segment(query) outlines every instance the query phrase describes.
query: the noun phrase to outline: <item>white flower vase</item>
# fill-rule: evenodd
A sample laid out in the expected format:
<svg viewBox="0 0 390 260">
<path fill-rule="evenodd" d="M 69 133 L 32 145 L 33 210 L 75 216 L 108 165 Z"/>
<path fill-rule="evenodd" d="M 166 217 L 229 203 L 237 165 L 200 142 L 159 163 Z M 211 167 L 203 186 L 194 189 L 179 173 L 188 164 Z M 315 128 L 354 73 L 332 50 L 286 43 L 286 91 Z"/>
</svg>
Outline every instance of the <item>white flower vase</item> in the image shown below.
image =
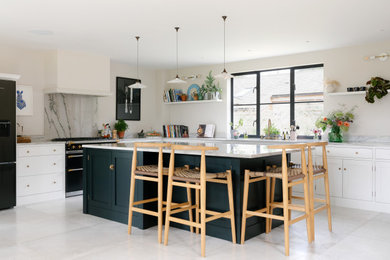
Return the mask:
<svg viewBox="0 0 390 260">
<path fill-rule="evenodd" d="M 231 130 L 231 138 L 234 139 L 238 139 L 240 135 L 239 131 L 235 129 Z"/>
</svg>

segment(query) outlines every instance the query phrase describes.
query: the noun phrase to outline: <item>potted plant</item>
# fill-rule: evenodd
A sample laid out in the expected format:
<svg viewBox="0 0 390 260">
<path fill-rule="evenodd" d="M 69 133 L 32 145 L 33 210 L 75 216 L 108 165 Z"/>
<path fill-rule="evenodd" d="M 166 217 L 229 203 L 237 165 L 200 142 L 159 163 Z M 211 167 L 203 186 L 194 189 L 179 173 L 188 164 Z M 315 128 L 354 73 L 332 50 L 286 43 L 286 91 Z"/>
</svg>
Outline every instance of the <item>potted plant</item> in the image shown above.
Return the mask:
<svg viewBox="0 0 390 260">
<path fill-rule="evenodd" d="M 264 132 L 268 140 L 269 139 L 276 139 L 278 138 L 280 134 L 280 130 L 276 128 L 274 124 L 273 124 L 269 127 L 267 127 L 263 129 Z"/>
<path fill-rule="evenodd" d="M 353 122 L 354 116 L 351 111 L 345 113 L 341 111 L 335 111 L 331 113 L 326 117 L 320 117 L 316 122 L 316 127 L 320 128 L 324 131 L 328 128 L 330 128 L 330 131 L 328 135 L 329 142 L 343 142 L 343 132 L 347 132 L 349 129 L 351 123 Z"/>
<path fill-rule="evenodd" d="M 390 81 L 384 79 L 380 77 L 372 77 L 372 79 L 365 84 L 370 85 L 370 86 L 366 92 L 366 96 L 365 98 L 368 103 L 374 103 L 375 101 L 374 97 L 377 97 L 377 99 L 381 99 L 384 96 L 388 94 L 388 90 L 390 89 Z"/>
<path fill-rule="evenodd" d="M 243 125 L 243 119 L 240 119 L 238 122 L 238 124 L 234 125 L 233 122 L 231 122 L 228 124 L 232 127 L 231 134 L 231 138 L 238 139 L 240 135 L 240 131 L 239 133 L 238 128 L 242 127 Z"/>
<path fill-rule="evenodd" d="M 117 121 L 114 126 L 115 130 L 117 130 L 118 134 L 118 137 L 121 139 L 125 138 L 124 137 L 125 132 L 128 128 L 128 124 L 123 120 L 121 119 Z"/>
<path fill-rule="evenodd" d="M 212 71 L 210 71 L 204 82 L 204 84 L 202 84 L 201 91 L 201 93 L 203 97 L 203 99 L 219 99 L 220 93 L 221 95 L 222 90 L 219 86 L 219 83 L 215 84 L 215 82 L 216 80 L 212 74 Z M 211 94 L 211 98 L 210 96 Z"/>
</svg>

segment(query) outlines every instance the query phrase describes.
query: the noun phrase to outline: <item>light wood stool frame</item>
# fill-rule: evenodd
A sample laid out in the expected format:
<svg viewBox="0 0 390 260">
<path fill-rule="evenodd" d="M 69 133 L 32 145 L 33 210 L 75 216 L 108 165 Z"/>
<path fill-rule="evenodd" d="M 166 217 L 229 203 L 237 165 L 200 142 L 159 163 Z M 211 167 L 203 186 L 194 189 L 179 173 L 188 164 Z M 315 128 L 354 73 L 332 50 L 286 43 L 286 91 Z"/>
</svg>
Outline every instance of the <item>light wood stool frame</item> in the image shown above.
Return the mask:
<svg viewBox="0 0 390 260">
<path fill-rule="evenodd" d="M 168 180 L 167 203 L 166 218 L 164 240 L 164 244 L 168 245 L 169 226 L 171 221 L 174 222 L 195 227 L 198 234 L 198 230 L 200 227 L 201 235 L 201 256 L 205 258 L 205 247 L 206 223 L 221 218 L 227 218 L 231 221 L 232 242 L 236 244 L 236 235 L 234 215 L 233 194 L 231 170 L 227 171 L 226 178 L 216 179 L 206 178 L 206 151 L 214 150 L 218 150 L 218 148 L 214 147 L 183 145 L 172 145 L 171 150 L 169 170 Z M 200 175 L 200 179 L 193 179 L 175 178 L 174 174 L 175 150 L 182 150 L 201 151 Z M 173 214 L 179 213 L 181 210 L 172 210 L 172 200 L 173 186 L 184 187 L 192 189 L 195 189 L 196 197 L 196 205 L 193 206 L 196 210 L 196 221 L 182 219 L 170 216 Z M 229 205 L 229 211 L 225 212 L 219 212 L 211 211 L 206 209 L 206 182 L 211 182 L 225 184 L 227 184 Z M 199 210 L 200 212 L 200 224 L 199 221 Z M 211 215 L 210 217 L 206 217 L 206 215 Z M 199 199 L 200 201 L 200 208 L 199 205 Z"/>
<path fill-rule="evenodd" d="M 246 219 L 254 216 L 266 218 L 266 233 L 270 232 L 272 228 L 272 219 L 284 221 L 285 256 L 289 256 L 289 226 L 299 221 L 306 219 L 307 235 L 309 243 L 311 243 L 311 232 L 310 209 L 308 181 L 308 177 L 305 154 L 306 144 L 292 144 L 288 145 L 276 145 L 268 146 L 269 149 L 282 149 L 282 192 L 283 202 L 274 202 L 274 195 L 276 178 L 267 176 L 265 171 L 263 176 L 255 177 L 250 176 L 251 170 L 245 170 L 243 198 L 242 228 L 241 235 L 241 244 L 244 244 L 246 227 Z M 262 209 L 251 211 L 247 210 L 249 190 L 249 184 L 264 180 L 266 181 L 266 207 Z M 303 177 L 296 181 L 289 181 L 287 159 L 287 149 L 300 149 L 302 161 L 302 171 Z M 290 191 L 292 187 L 299 184 L 304 184 L 304 206 L 292 204 L 290 198 Z M 304 214 L 292 220 L 291 219 L 291 210 L 303 212 Z M 283 208 L 283 216 L 275 215 L 273 213 L 273 208 Z"/>
</svg>

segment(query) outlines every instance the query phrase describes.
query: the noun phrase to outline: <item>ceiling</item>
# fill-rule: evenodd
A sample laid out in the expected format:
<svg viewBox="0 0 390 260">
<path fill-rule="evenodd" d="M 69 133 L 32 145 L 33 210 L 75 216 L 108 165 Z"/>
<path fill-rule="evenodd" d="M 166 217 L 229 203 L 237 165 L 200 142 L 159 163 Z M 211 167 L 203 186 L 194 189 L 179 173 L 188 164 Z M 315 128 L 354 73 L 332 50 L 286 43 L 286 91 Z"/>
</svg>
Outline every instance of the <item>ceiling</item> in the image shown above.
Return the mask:
<svg viewBox="0 0 390 260">
<path fill-rule="evenodd" d="M 180 26 L 179 37 L 179 61 L 181 66 L 193 66 L 223 63 L 223 26 L 222 15 L 227 15 L 227 62 L 253 59 L 361 44 L 390 39 L 390 0 L 384 0 L 267 0 L 198 0 L 194 1 L 180 0 L 61 0 L 0 0 L 0 42 L 42 49 L 53 49 L 57 48 L 92 52 L 109 56 L 113 59 L 135 65 L 136 57 L 136 35 L 140 35 L 140 66 L 155 68 L 175 68 L 175 26 Z"/>
</svg>

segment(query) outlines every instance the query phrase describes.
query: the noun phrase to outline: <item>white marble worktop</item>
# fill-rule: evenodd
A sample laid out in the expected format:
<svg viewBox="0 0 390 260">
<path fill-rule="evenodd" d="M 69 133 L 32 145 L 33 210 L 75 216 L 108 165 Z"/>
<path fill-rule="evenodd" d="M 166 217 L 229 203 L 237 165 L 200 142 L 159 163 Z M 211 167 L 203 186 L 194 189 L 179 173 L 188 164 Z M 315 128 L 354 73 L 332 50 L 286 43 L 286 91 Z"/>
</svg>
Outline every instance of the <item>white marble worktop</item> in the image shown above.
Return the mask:
<svg viewBox="0 0 390 260">
<path fill-rule="evenodd" d="M 238 158 L 257 158 L 276 155 L 280 155 L 282 150 L 276 149 L 271 149 L 267 148 L 267 145 L 251 143 L 246 144 L 232 143 L 218 142 L 212 141 L 206 142 L 192 141 L 188 140 L 184 141 L 169 140 L 169 143 L 175 144 L 188 145 L 196 145 L 216 147 L 218 148 L 218 150 L 212 151 L 207 151 L 206 154 L 208 156 L 223 157 Z M 124 150 L 133 151 L 133 142 L 122 142 L 124 143 L 112 144 L 93 144 L 83 145 L 83 148 L 106 149 L 120 150 Z M 200 151 L 187 151 L 177 150 L 176 153 L 181 154 L 200 155 Z M 138 148 L 138 151 L 147 151 L 156 152 L 159 150 L 156 148 Z M 164 149 L 164 153 L 169 153 L 171 149 Z"/>
</svg>

